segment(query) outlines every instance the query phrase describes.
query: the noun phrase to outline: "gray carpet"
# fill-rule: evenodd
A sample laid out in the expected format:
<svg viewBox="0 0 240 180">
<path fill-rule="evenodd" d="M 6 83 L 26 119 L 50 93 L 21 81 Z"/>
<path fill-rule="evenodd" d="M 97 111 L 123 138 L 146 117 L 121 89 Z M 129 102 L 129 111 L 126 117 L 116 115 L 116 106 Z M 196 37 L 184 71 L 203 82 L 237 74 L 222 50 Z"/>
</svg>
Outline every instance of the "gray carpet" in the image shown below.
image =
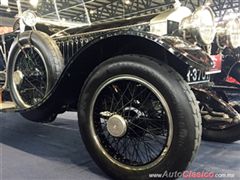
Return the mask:
<svg viewBox="0 0 240 180">
<path fill-rule="evenodd" d="M 1 172 L 0 180 L 76 180 L 87 179 L 91 180 L 98 179 L 108 179 L 105 175 L 95 164 L 91 159 L 82 142 L 78 129 L 76 113 L 67 112 L 62 115 L 59 115 L 56 121 L 51 124 L 40 124 L 29 122 L 16 113 L 0 113 L 0 145 L 1 160 L 0 162 Z M 231 144 L 224 144 L 209 142 L 202 142 L 198 155 L 188 170 L 198 172 L 205 171 L 217 173 L 231 173 L 235 175 L 235 179 L 240 179 L 240 141 Z"/>
</svg>

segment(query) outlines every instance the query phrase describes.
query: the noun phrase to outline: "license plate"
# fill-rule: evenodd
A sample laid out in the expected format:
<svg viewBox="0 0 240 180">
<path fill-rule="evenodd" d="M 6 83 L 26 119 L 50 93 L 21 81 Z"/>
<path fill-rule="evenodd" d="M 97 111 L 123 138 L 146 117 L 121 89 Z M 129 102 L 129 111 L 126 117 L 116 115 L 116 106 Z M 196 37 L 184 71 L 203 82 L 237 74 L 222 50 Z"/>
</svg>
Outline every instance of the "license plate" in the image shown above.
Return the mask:
<svg viewBox="0 0 240 180">
<path fill-rule="evenodd" d="M 204 82 L 209 82 L 210 78 L 210 75 L 208 75 L 203 71 L 200 70 L 196 68 L 190 67 L 187 74 L 187 77 L 186 77 L 189 84 L 199 83 Z"/>
</svg>

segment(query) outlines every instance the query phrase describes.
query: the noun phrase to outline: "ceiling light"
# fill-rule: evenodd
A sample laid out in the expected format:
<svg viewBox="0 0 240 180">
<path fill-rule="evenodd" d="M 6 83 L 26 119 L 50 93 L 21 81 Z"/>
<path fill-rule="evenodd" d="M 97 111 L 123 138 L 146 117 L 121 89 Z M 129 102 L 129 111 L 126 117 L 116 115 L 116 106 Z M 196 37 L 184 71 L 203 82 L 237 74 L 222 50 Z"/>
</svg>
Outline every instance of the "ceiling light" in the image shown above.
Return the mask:
<svg viewBox="0 0 240 180">
<path fill-rule="evenodd" d="M 8 0 L 0 0 L 1 4 L 0 2 L 1 6 L 8 6 Z"/>
<path fill-rule="evenodd" d="M 126 0 L 123 2 L 127 5 L 130 5 L 131 4 L 131 0 Z"/>
<path fill-rule="evenodd" d="M 7 12 L 11 12 L 11 9 L 9 8 L 6 9 Z"/>
<path fill-rule="evenodd" d="M 88 12 L 91 14 L 95 14 L 96 12 L 96 10 L 92 10 L 92 9 Z"/>
<path fill-rule="evenodd" d="M 32 8 L 37 8 L 38 4 L 38 0 L 29 0 L 29 3 L 34 7 Z"/>
</svg>

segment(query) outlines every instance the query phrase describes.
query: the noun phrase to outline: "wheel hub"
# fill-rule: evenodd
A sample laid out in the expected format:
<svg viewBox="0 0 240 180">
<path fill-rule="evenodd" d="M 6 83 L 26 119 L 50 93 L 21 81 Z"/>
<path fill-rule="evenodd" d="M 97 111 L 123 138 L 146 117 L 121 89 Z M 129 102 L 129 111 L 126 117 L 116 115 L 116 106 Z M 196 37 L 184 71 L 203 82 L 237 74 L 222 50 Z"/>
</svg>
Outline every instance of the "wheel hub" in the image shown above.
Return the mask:
<svg viewBox="0 0 240 180">
<path fill-rule="evenodd" d="M 127 130 L 127 125 L 126 121 L 122 116 L 118 115 L 114 115 L 110 117 L 107 122 L 107 129 L 110 134 L 115 137 L 121 137 L 125 135 Z"/>
<path fill-rule="evenodd" d="M 126 107 L 126 109 L 125 107 L 123 111 L 125 114 L 129 114 L 128 113 L 134 117 L 140 118 L 138 117 L 144 116 L 144 113 L 137 109 L 138 108 L 132 107 Z"/>
<path fill-rule="evenodd" d="M 16 85 L 20 85 L 22 83 L 24 76 L 22 72 L 18 70 L 14 72 L 13 76 L 13 80 Z"/>
</svg>

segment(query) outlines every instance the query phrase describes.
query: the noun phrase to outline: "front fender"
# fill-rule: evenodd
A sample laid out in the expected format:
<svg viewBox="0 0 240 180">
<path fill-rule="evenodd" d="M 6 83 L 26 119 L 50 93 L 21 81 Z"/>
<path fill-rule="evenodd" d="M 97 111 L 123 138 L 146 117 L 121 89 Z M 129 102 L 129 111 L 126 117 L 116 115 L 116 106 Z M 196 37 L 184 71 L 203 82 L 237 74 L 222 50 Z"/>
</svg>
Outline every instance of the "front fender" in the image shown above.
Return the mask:
<svg viewBox="0 0 240 180">
<path fill-rule="evenodd" d="M 173 54 L 176 55 L 180 59 L 184 61 L 190 65 L 199 69 L 207 71 L 211 69 L 212 68 L 214 64 L 209 54 L 196 45 L 193 44 L 185 41 L 185 40 L 179 37 L 169 36 L 165 36 L 160 39 L 164 42 L 165 49 L 166 48 Z"/>
<path fill-rule="evenodd" d="M 203 50 L 198 46 L 186 41 L 182 38 L 177 36 L 159 36 L 143 31 L 138 31 L 134 29 L 129 30 L 123 30 L 111 31 L 96 33 L 86 33 L 77 35 L 70 38 L 57 39 L 59 44 L 64 44 L 64 42 L 75 42 L 78 37 L 79 40 L 84 48 L 88 49 L 94 46 L 103 46 L 109 47 L 108 42 L 112 45 L 115 43 L 120 44 L 124 42 L 119 49 L 113 49 L 112 50 L 110 46 L 110 51 L 117 51 L 125 46 L 129 46 L 129 44 L 134 43 L 134 47 L 130 47 L 136 51 L 135 48 L 138 47 L 141 51 L 136 53 L 143 53 L 141 45 L 146 46 L 153 47 L 149 44 L 163 48 L 168 52 L 177 58 L 176 59 L 180 60 L 185 63 L 201 70 L 206 71 L 210 70 L 213 66 L 213 62 L 210 56 Z M 70 57 L 67 55 L 66 59 L 70 59 L 66 61 L 73 61 L 75 57 Z M 150 52 L 153 54 L 146 54 L 155 57 L 156 52 Z M 145 52 L 148 47 L 144 47 Z M 63 54 L 67 54 L 64 51 Z"/>
</svg>

